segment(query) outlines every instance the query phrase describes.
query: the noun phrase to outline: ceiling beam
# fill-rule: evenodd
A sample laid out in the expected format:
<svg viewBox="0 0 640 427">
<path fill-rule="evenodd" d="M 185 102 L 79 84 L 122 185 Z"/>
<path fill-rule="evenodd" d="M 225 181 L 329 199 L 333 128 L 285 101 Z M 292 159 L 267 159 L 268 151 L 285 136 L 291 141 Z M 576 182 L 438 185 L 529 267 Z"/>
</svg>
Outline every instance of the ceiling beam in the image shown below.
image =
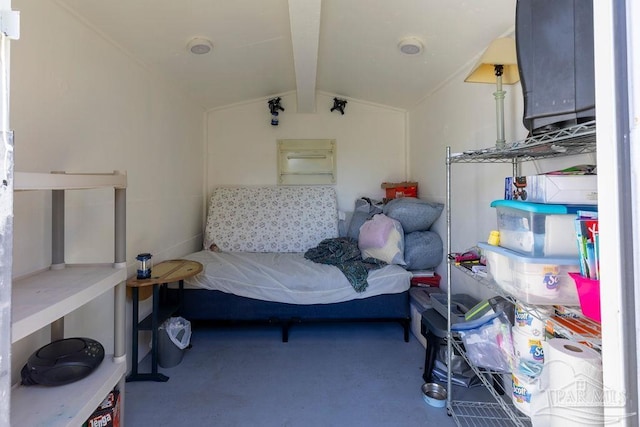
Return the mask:
<svg viewBox="0 0 640 427">
<path fill-rule="evenodd" d="M 320 23 L 321 0 L 289 0 L 289 11 L 297 93 L 297 112 L 302 113 L 313 113 L 316 109 L 316 84 Z"/>
</svg>

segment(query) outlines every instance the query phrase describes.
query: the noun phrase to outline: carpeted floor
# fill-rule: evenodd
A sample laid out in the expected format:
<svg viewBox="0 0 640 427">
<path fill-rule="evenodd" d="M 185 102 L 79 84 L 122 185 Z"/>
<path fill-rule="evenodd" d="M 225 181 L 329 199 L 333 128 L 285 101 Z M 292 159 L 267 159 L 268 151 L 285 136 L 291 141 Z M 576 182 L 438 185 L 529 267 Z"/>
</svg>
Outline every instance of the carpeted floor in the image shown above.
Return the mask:
<svg viewBox="0 0 640 427">
<path fill-rule="evenodd" d="M 421 396 L 424 349 L 415 337 L 405 344 L 401 327 L 397 324 L 374 323 L 370 324 L 315 324 L 297 325 L 291 328 L 289 342 L 282 344 L 279 328 L 271 326 L 259 326 L 228 328 L 201 328 L 194 325 L 191 349 L 186 350 L 182 362 L 177 366 L 159 371 L 171 377 L 167 383 L 145 382 L 132 382 L 125 384 L 125 426 L 261 426 L 325 427 L 330 426 L 453 426 L 454 422 L 446 413 L 446 409 L 427 406 Z M 149 372 L 150 355 L 140 363 L 140 372 Z"/>
</svg>

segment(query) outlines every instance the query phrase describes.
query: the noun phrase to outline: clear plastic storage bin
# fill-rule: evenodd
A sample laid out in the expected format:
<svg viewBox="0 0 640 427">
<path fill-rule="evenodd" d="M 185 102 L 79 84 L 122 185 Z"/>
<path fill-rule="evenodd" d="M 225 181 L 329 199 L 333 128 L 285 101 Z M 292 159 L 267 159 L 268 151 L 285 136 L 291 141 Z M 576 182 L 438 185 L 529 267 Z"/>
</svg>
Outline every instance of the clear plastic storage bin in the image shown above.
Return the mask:
<svg viewBox="0 0 640 427">
<path fill-rule="evenodd" d="M 575 271 L 579 268 L 579 261 L 577 257 L 531 257 L 522 255 L 502 247 L 479 243 L 478 245 L 486 259 L 488 273 L 492 278 L 503 290 L 524 303 L 536 305 L 552 305 L 579 306 L 579 299 L 574 282 L 568 273 Z"/>
<path fill-rule="evenodd" d="M 584 205 L 562 205 L 533 203 L 510 200 L 496 200 L 490 204 L 497 210 L 497 224 L 500 235 L 500 246 L 534 257 L 563 256 L 573 256 L 578 257 L 578 246 L 574 222 L 577 211 L 582 210 L 594 211 L 595 207 Z"/>
</svg>

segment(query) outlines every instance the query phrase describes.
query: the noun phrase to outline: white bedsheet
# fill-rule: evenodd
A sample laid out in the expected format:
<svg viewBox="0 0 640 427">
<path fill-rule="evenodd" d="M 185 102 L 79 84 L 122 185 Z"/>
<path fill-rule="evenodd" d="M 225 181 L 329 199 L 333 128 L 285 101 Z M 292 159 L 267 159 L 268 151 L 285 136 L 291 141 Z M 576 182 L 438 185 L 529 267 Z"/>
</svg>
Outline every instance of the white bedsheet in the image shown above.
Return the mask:
<svg viewBox="0 0 640 427">
<path fill-rule="evenodd" d="M 184 257 L 202 263 L 204 267 L 203 272 L 193 278 L 185 280 L 185 287 L 210 289 L 261 300 L 298 304 L 325 304 L 365 298 L 382 294 L 400 293 L 409 289 L 411 274 L 398 265 L 391 265 L 369 272 L 367 290 L 358 294 L 343 274 L 337 267 L 313 262 L 305 259 L 303 253 L 259 253 L 237 252 L 213 252 L 204 250 Z"/>
</svg>

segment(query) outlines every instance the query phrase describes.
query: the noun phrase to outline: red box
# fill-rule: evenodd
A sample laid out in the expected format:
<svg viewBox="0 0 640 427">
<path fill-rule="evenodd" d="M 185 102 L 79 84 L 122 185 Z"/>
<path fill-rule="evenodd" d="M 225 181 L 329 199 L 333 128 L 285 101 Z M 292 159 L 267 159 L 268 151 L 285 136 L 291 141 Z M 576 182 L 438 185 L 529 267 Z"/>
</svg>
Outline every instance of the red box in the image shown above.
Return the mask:
<svg viewBox="0 0 640 427">
<path fill-rule="evenodd" d="M 402 197 L 418 197 L 418 182 L 411 182 L 391 183 L 383 182 L 380 187 L 386 191 L 385 197 L 388 199 L 392 199 Z"/>
<path fill-rule="evenodd" d="M 120 427 L 120 394 L 118 390 L 111 391 L 100 405 L 82 426 L 84 427 Z"/>
<path fill-rule="evenodd" d="M 430 277 L 429 276 L 423 277 L 424 276 L 416 277 L 412 277 L 410 281 L 411 286 L 432 287 L 439 287 L 441 279 L 441 276 L 434 272 L 434 276 Z"/>
</svg>

